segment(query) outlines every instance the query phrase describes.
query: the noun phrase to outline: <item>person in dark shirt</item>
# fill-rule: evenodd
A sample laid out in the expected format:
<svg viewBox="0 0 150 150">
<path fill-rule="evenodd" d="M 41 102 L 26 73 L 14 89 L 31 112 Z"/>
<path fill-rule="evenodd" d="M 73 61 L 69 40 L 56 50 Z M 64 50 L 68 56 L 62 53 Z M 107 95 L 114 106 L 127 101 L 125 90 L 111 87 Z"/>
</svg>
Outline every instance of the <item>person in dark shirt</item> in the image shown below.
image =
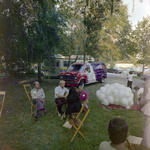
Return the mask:
<svg viewBox="0 0 150 150">
<path fill-rule="evenodd" d="M 68 105 L 64 114 L 61 119 L 65 118 L 65 114 L 69 114 L 77 112 L 79 112 L 82 106 L 81 106 L 79 93 L 77 91 L 75 87 L 70 87 L 69 93 L 67 97 L 67 99 Z"/>
</svg>

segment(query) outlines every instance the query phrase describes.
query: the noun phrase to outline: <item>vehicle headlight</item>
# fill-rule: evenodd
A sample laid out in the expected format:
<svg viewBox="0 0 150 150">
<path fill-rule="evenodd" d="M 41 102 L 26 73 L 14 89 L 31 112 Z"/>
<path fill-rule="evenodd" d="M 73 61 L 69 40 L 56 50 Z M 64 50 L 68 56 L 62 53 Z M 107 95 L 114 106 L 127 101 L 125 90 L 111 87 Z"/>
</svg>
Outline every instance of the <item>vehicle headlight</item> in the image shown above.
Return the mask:
<svg viewBox="0 0 150 150">
<path fill-rule="evenodd" d="M 63 79 L 63 76 L 60 76 L 60 79 Z"/>
</svg>

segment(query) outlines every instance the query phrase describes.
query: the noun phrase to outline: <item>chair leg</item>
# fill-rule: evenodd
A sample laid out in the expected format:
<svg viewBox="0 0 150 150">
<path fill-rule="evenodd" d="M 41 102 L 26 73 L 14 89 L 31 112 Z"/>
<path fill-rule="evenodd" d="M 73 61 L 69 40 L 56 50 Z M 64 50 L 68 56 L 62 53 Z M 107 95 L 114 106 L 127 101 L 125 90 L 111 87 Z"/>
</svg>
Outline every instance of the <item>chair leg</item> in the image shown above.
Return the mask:
<svg viewBox="0 0 150 150">
<path fill-rule="evenodd" d="M 81 128 L 79 127 L 77 128 L 76 126 L 72 126 L 76 129 L 76 131 L 73 136 L 71 140 L 71 142 L 72 142 L 78 132 L 79 132 L 80 135 L 85 139 L 86 139 L 84 135 L 83 135 L 79 129 Z"/>
<path fill-rule="evenodd" d="M 70 134 L 72 129 L 73 129 L 73 126 L 72 126 L 68 133 L 69 134 Z"/>
</svg>

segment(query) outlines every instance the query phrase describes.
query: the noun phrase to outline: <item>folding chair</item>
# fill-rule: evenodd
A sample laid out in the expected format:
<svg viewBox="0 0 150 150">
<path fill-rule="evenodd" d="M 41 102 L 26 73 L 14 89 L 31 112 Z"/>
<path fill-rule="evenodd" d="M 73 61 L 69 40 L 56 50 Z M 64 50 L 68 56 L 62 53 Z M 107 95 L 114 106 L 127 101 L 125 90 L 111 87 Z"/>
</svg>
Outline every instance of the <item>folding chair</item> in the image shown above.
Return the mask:
<svg viewBox="0 0 150 150">
<path fill-rule="evenodd" d="M 16 150 L 12 148 L 7 144 L 5 144 L 2 150 Z"/>
<path fill-rule="evenodd" d="M 31 97 L 31 91 L 32 89 L 30 84 L 23 84 L 24 89 L 27 95 L 28 96 L 24 99 L 30 99 Z M 27 88 L 31 90 L 29 92 L 27 89 Z"/>
<path fill-rule="evenodd" d="M 34 114 L 33 109 L 36 105 L 34 105 L 32 101 L 33 101 L 32 97 L 31 96 L 31 91 L 32 89 L 30 84 L 23 84 L 23 86 L 27 95 L 26 99 L 27 97 L 28 99 L 31 103 L 31 116 Z M 43 115 L 43 111 L 41 111 L 41 115 Z M 31 90 L 29 92 L 27 89 L 27 88 Z"/>
<path fill-rule="evenodd" d="M 129 150 L 139 150 L 139 148 L 143 139 L 144 138 L 133 136 L 131 135 L 129 131 L 128 132 L 127 137 L 125 145 Z M 121 118 L 119 115 L 118 118 Z"/>
<path fill-rule="evenodd" d="M 72 126 L 68 133 L 69 135 L 74 127 L 76 131 L 75 132 L 71 140 L 71 142 L 72 142 L 78 132 L 84 139 L 85 139 L 84 135 L 81 133 L 80 129 L 89 112 L 91 110 L 89 109 L 87 110 L 85 114 L 85 115 L 81 121 L 79 118 L 80 116 L 83 111 L 85 106 L 83 105 L 81 108 L 80 112 L 78 114 L 75 119 L 68 120 L 69 124 L 70 122 L 70 125 L 72 125 Z"/>
<path fill-rule="evenodd" d="M 6 92 L 4 91 L 0 91 L 0 95 L 3 97 L 2 100 L 1 102 L 0 100 L 0 116 L 1 118 L 3 108 L 5 97 Z"/>
<path fill-rule="evenodd" d="M 35 107 L 35 106 L 32 101 L 31 92 L 32 89 L 30 84 L 23 84 L 24 89 L 26 93 L 28 99 L 31 103 L 31 116 L 32 116 L 34 112 L 33 111 L 33 107 Z M 27 91 L 27 88 L 31 90 L 29 91 Z"/>
</svg>

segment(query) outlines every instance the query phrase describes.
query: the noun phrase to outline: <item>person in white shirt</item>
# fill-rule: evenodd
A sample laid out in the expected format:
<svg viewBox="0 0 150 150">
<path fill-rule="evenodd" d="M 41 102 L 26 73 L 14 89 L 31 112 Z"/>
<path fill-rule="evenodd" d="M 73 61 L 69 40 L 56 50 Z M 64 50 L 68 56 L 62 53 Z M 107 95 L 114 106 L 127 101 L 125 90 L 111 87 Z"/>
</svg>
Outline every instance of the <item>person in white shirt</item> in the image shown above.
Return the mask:
<svg viewBox="0 0 150 150">
<path fill-rule="evenodd" d="M 127 73 L 127 80 L 128 78 L 127 87 L 130 87 L 132 90 L 132 85 L 133 79 L 132 81 L 133 76 L 131 70 L 128 75 Z"/>
<path fill-rule="evenodd" d="M 139 104 L 140 99 L 144 91 L 144 88 L 141 88 L 137 86 L 136 87 L 135 85 L 134 90 L 136 93 L 135 105 L 138 104 Z"/>
<path fill-rule="evenodd" d="M 115 118 L 111 120 L 110 120 L 108 129 L 109 137 L 111 141 L 111 142 L 104 141 L 100 144 L 99 149 L 100 150 L 128 150 L 125 146 L 125 139 L 126 141 L 128 131 L 128 127 L 124 119 L 120 118 Z"/>
<path fill-rule="evenodd" d="M 62 79 L 59 83 L 59 87 L 58 85 L 55 89 L 55 101 L 57 105 L 58 103 L 57 107 L 60 114 L 64 114 L 63 113 L 61 109 L 63 105 L 63 104 L 67 104 L 67 97 L 69 93 L 69 90 L 63 86 L 65 86 L 65 81 L 63 80 Z"/>
<path fill-rule="evenodd" d="M 39 82 L 37 81 L 36 81 L 33 83 L 34 87 L 31 91 L 31 95 L 33 100 L 33 104 L 37 105 L 36 106 L 35 119 L 35 121 L 38 121 L 39 114 L 39 110 L 40 112 L 41 110 L 45 113 L 46 113 L 45 108 L 43 106 L 45 95 L 44 91 L 43 90 L 40 86 Z"/>
</svg>

